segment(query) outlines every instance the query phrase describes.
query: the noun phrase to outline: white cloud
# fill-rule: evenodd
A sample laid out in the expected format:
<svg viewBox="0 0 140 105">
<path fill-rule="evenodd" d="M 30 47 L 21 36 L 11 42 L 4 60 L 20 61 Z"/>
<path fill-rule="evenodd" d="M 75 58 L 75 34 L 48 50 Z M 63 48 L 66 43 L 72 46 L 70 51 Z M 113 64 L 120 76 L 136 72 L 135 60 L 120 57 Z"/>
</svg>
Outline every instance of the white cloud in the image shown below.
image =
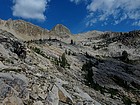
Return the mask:
<svg viewBox="0 0 140 105">
<path fill-rule="evenodd" d="M 86 24 L 87 28 L 89 26 L 93 26 L 95 22 L 96 24 L 97 20 L 98 19 L 93 19 L 89 20 Z"/>
<path fill-rule="evenodd" d="M 135 22 L 131 25 L 136 26 L 140 26 L 140 20 Z"/>
<path fill-rule="evenodd" d="M 27 19 L 31 19 L 44 20 L 46 19 L 46 15 L 45 17 L 44 13 L 46 10 L 47 5 L 48 7 L 48 2 L 51 0 L 13 0 L 13 3 L 14 5 L 12 9 L 13 11 L 13 16 L 20 17 Z"/>
<path fill-rule="evenodd" d="M 98 23 L 98 21 L 105 22 L 103 21 L 108 21 L 113 22 L 110 24 L 118 24 L 124 20 L 129 19 L 136 21 L 137 24 L 140 19 L 140 0 L 92 0 L 90 4 L 88 4 L 87 9 L 89 11 L 89 15 L 87 17 L 89 21 L 88 22 L 89 25 L 93 24 L 96 22 L 94 21 L 93 22 L 92 24 L 92 20 L 94 20 L 96 19 Z"/>
<path fill-rule="evenodd" d="M 71 0 L 69 1 L 76 3 L 74 4 L 79 4 L 81 2 L 86 2 L 88 0 Z"/>
</svg>

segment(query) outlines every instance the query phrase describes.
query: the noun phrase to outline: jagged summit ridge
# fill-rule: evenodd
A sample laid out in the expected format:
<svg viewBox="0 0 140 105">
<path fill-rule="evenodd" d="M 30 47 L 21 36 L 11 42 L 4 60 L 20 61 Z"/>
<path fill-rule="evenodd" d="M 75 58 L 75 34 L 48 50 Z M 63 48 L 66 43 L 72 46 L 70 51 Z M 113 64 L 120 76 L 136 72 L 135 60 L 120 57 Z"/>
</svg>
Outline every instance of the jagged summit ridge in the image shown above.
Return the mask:
<svg viewBox="0 0 140 105">
<path fill-rule="evenodd" d="M 10 20 L 5 21 L 7 20 L 0 20 L 0 25 L 1 29 L 3 29 L 14 34 L 15 35 L 19 38 L 23 40 L 29 40 L 36 39 L 45 38 L 46 34 L 50 33 L 49 32 L 49 31 L 33 24 L 29 22 L 27 22 L 23 20 L 16 20 L 8 19 Z"/>
<path fill-rule="evenodd" d="M 0 28 L 5 30 L 14 34 L 14 35 L 17 34 L 17 37 L 23 40 L 30 40 L 41 39 L 45 39 L 51 37 L 62 37 L 60 38 L 66 37 L 70 35 L 71 35 L 71 33 L 69 29 L 65 26 L 61 24 L 58 24 L 50 31 L 46 29 L 40 27 L 29 22 L 27 22 L 23 20 L 11 20 L 13 19 L 5 20 L 1 20 L 0 18 Z"/>
</svg>

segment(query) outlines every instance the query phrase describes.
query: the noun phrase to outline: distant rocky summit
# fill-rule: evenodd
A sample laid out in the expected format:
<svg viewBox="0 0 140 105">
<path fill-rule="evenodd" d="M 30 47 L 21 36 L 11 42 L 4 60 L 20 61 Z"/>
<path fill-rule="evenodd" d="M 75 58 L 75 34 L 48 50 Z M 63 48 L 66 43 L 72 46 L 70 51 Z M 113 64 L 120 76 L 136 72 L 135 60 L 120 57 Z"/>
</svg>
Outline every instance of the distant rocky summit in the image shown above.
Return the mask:
<svg viewBox="0 0 140 105">
<path fill-rule="evenodd" d="M 63 36 L 68 37 L 70 34 L 71 36 L 71 33 L 69 29 L 63 25 L 61 24 L 57 24 L 51 31 L 51 33 L 58 35 L 61 37 Z"/>
<path fill-rule="evenodd" d="M 109 32 L 91 31 L 84 33 L 73 35 L 67 27 L 60 24 L 57 25 L 51 30 L 44 29 L 31 23 L 21 20 L 13 20 L 0 20 L 0 105 L 140 105 L 140 30 L 136 30 L 128 32 Z"/>
</svg>

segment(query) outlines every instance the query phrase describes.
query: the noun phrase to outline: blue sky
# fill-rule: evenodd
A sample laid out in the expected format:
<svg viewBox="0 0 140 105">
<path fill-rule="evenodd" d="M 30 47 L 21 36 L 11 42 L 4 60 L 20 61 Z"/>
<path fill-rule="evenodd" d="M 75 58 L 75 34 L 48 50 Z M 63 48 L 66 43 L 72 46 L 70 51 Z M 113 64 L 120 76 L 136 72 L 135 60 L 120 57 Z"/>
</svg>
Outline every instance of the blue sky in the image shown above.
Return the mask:
<svg viewBox="0 0 140 105">
<path fill-rule="evenodd" d="M 84 32 L 92 30 L 107 31 L 122 31 L 124 32 L 133 30 L 140 29 L 140 0 L 0 0 L 0 18 L 4 20 L 6 20 L 10 18 L 15 19 L 22 19 L 50 30 L 51 29 L 57 24 L 62 24 L 66 26 L 74 33 Z"/>
</svg>

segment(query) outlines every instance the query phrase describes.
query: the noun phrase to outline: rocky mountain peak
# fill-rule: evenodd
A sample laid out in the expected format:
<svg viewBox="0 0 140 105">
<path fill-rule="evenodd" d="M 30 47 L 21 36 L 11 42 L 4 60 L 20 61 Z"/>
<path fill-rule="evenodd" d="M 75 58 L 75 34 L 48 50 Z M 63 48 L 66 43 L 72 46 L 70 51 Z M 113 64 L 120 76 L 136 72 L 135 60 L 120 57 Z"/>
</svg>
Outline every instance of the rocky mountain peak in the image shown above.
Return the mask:
<svg viewBox="0 0 140 105">
<path fill-rule="evenodd" d="M 23 20 L 11 20 L 13 19 L 4 20 L 0 19 L 0 28 L 5 30 L 15 35 L 16 34 L 18 38 L 23 39 L 21 40 L 26 40 L 45 39 L 51 37 L 56 37 L 57 34 L 57 37 L 66 38 L 68 38 L 71 33 L 69 29 L 65 26 L 61 24 L 58 24 L 50 31 L 46 29 L 44 29 L 40 27 L 29 22 L 27 22 Z"/>
<path fill-rule="evenodd" d="M 61 24 L 58 24 L 50 31 L 53 32 L 56 34 L 61 35 L 70 35 L 71 33 L 69 29 L 65 26 Z"/>
<path fill-rule="evenodd" d="M 11 19 L 7 20 L 0 20 L 0 25 L 1 29 L 3 29 L 14 34 L 15 36 L 15 33 L 18 37 L 19 38 L 23 40 L 26 40 L 39 39 L 43 37 L 47 34 L 48 34 L 49 31 L 33 24 L 29 22 L 27 22 L 23 20 L 14 20 Z"/>
</svg>

